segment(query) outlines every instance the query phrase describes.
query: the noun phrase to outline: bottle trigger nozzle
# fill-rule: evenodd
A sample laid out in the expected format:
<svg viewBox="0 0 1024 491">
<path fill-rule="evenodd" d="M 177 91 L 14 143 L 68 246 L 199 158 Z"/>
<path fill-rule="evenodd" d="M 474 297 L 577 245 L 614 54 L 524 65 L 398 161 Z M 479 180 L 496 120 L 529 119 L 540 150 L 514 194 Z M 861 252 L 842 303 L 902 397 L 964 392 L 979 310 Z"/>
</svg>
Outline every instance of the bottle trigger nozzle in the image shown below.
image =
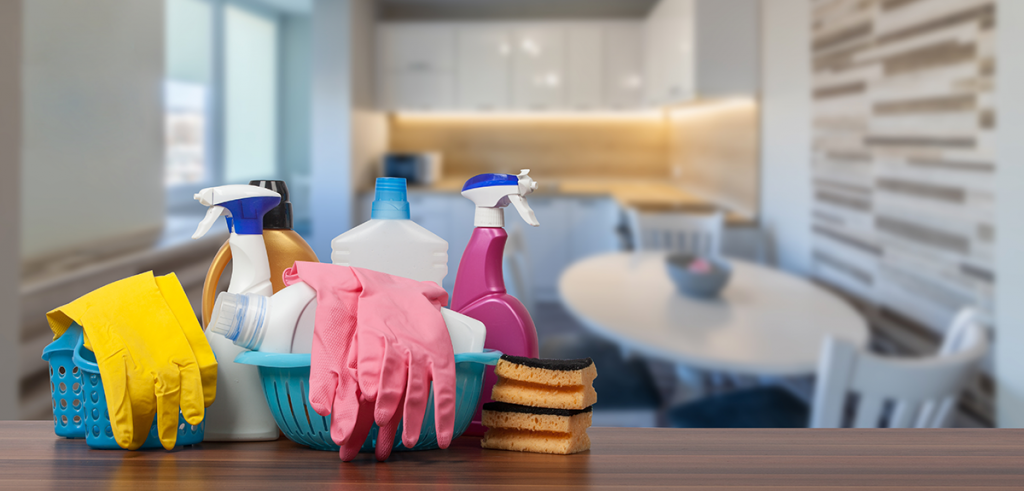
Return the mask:
<svg viewBox="0 0 1024 491">
<path fill-rule="evenodd" d="M 211 228 L 220 216 L 231 216 L 230 212 L 225 207 L 215 205 L 214 206 L 210 206 L 204 218 L 200 223 L 195 233 L 193 234 L 192 239 L 197 239 L 203 237 Z"/>
<path fill-rule="evenodd" d="M 529 205 L 524 197 L 520 195 L 511 195 L 507 197 L 517 210 L 522 218 L 530 225 L 536 227 L 540 225 L 535 213 Z"/>
</svg>

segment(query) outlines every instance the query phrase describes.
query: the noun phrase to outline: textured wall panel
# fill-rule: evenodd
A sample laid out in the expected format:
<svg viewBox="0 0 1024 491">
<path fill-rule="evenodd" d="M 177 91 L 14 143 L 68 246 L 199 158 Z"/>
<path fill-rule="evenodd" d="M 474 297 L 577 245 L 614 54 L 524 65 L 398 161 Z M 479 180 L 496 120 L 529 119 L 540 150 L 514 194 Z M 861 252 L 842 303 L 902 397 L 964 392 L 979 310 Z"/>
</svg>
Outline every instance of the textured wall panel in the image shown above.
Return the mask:
<svg viewBox="0 0 1024 491">
<path fill-rule="evenodd" d="M 995 0 L 816 0 L 814 5 L 811 48 L 813 69 L 813 189 L 814 272 L 818 278 L 879 305 L 885 306 L 942 332 L 951 315 L 962 306 L 973 303 L 991 315 L 993 283 L 997 280 L 992 268 L 994 159 L 993 137 L 998 118 L 993 103 L 995 12 Z"/>
</svg>

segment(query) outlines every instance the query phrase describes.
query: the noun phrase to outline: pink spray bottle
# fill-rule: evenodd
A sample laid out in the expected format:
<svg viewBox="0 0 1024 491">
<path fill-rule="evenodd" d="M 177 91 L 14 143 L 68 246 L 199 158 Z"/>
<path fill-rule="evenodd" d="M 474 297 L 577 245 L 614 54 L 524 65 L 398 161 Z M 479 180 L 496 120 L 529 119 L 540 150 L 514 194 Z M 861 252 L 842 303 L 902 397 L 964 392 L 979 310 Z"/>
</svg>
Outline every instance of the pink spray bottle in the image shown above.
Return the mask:
<svg viewBox="0 0 1024 491">
<path fill-rule="evenodd" d="M 485 348 L 499 350 L 508 355 L 538 357 L 538 341 L 536 329 L 530 314 L 520 301 L 507 293 L 502 272 L 504 248 L 508 237 L 504 227 L 504 207 L 512 204 L 527 223 L 539 227 L 539 222 L 524 197 L 536 189 L 538 185 L 528 175 L 529 170 L 523 170 L 518 176 L 507 174 L 482 174 L 467 180 L 461 194 L 476 204 L 474 223 L 475 229 L 461 259 L 452 296 L 451 309 L 483 322 L 487 330 Z M 479 405 L 490 401 L 491 388 L 497 380 L 492 367 L 487 367 Z M 481 424 L 481 410 L 478 406 L 472 422 L 465 435 L 483 435 L 485 429 Z"/>
</svg>

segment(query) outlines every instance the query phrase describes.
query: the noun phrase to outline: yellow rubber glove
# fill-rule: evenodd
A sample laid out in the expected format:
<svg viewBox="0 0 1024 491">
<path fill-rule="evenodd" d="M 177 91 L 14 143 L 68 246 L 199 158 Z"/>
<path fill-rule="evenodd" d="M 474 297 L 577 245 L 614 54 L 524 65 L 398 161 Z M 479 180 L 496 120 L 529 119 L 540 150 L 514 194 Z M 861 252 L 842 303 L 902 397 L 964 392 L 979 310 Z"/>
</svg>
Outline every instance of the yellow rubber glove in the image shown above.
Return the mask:
<svg viewBox="0 0 1024 491">
<path fill-rule="evenodd" d="M 50 327 L 58 338 L 74 321 L 83 327 L 86 345 L 94 351 L 101 374 L 114 436 L 121 448 L 137 449 L 145 442 L 155 413 L 160 441 L 166 449 L 172 449 L 176 441 L 179 409 L 189 424 L 199 424 L 204 416 L 204 408 L 214 401 L 216 381 L 216 361 L 179 283 L 173 274 L 158 279 L 148 272 L 109 284 L 47 314 Z"/>
</svg>

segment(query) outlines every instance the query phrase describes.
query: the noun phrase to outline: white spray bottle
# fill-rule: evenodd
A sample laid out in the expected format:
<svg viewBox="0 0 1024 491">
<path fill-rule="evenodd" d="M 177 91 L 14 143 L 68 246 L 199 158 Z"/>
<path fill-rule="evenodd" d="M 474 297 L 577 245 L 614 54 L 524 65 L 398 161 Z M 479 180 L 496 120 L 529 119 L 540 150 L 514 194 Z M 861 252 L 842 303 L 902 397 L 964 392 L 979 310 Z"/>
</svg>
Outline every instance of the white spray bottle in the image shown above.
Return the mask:
<svg viewBox="0 0 1024 491">
<path fill-rule="evenodd" d="M 220 216 L 225 215 L 230 232 L 229 243 L 233 259 L 232 272 L 227 292 L 268 296 L 273 293 L 267 252 L 262 233 L 264 215 L 280 203 L 280 195 L 273 191 L 252 185 L 225 185 L 201 190 L 194 198 L 209 209 L 192 238 L 196 239 L 206 234 Z M 207 338 L 218 360 L 218 379 L 216 400 L 206 411 L 204 441 L 253 441 L 276 440 L 280 434 L 265 397 L 257 367 L 234 363 L 235 357 L 245 350 L 224 337 L 206 330 Z"/>
</svg>

